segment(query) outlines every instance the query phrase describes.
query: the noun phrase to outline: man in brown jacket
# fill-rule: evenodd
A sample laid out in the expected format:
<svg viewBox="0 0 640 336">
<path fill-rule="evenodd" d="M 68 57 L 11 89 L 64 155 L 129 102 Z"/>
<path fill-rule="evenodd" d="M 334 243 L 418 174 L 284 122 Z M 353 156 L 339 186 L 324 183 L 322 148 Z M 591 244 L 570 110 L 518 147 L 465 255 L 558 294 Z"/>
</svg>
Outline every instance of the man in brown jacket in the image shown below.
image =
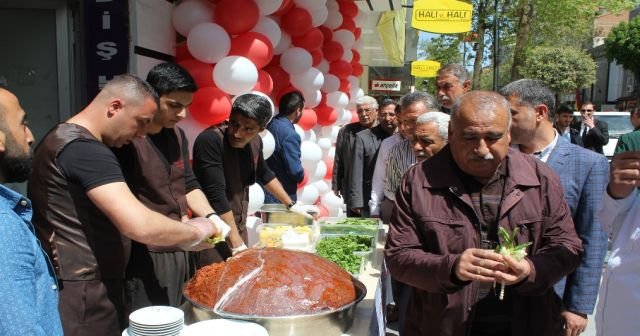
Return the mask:
<svg viewBox="0 0 640 336">
<path fill-rule="evenodd" d="M 393 277 L 413 287 L 405 323 L 401 328 L 403 335 L 562 335 L 561 301 L 553 291 L 553 284 L 577 267 L 582 251 L 558 178 L 548 166 L 509 148 L 510 111 L 507 101 L 495 92 L 473 91 L 462 96 L 452 107 L 448 145 L 432 158 L 412 167 L 405 175 L 396 197 L 397 208 L 392 219 L 385 255 L 388 267 Z M 493 249 L 499 244 L 498 226 L 512 232 L 518 227 L 516 238 L 517 244 L 528 243 L 526 258 L 519 262 L 512 258 L 495 253 Z M 498 295 L 500 284 L 506 285 L 506 292 L 502 300 Z"/>
</svg>

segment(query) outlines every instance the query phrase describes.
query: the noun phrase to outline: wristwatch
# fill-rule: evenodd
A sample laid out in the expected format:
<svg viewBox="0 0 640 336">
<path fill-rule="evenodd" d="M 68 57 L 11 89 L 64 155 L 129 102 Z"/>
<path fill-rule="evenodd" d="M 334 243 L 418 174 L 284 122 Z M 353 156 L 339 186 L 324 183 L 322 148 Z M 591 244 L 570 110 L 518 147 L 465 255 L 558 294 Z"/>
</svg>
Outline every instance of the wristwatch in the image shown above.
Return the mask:
<svg viewBox="0 0 640 336">
<path fill-rule="evenodd" d="M 286 205 L 288 211 L 289 210 L 296 204 L 296 201 L 291 201 L 290 203 Z"/>
</svg>

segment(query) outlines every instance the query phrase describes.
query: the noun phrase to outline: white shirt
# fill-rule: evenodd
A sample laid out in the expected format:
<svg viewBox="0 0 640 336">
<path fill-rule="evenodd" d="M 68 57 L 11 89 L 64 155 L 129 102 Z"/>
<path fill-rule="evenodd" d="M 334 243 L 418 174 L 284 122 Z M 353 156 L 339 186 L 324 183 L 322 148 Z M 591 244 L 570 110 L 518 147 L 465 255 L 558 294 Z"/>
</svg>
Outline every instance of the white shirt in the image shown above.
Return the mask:
<svg viewBox="0 0 640 336">
<path fill-rule="evenodd" d="M 380 211 L 379 206 L 385 195 L 386 197 L 385 186 L 386 181 L 385 168 L 388 163 L 388 157 L 390 149 L 396 144 L 403 140 L 403 139 L 399 133 L 395 133 L 395 134 L 383 140 L 381 144 L 376 162 L 372 179 L 372 189 L 369 202 L 370 212 L 370 216 L 380 216 Z"/>
<path fill-rule="evenodd" d="M 599 297 L 597 311 L 595 316 L 597 335 L 601 336 L 632 335 L 637 335 L 640 330 L 640 320 L 635 312 L 640 306 L 640 198 L 638 189 L 634 188 L 632 194 L 623 199 L 616 200 L 605 194 L 599 216 L 602 223 L 606 229 L 611 229 L 613 244 L 611 252 L 599 291 Z"/>
<path fill-rule="evenodd" d="M 533 157 L 534 156 L 541 161 L 546 163 L 550 155 L 550 154 L 556 146 L 559 138 L 559 133 L 554 129 L 555 136 L 553 140 L 544 148 L 540 151 L 532 153 Z M 520 151 L 519 145 L 515 144 L 510 147 L 519 151 Z"/>
</svg>

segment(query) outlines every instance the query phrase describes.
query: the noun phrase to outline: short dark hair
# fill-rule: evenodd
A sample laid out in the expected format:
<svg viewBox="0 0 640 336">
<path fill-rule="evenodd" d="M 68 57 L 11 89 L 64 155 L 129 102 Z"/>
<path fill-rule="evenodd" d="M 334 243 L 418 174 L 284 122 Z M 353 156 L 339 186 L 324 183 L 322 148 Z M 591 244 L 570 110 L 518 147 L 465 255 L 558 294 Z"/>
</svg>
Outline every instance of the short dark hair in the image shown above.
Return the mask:
<svg viewBox="0 0 640 336">
<path fill-rule="evenodd" d="M 279 106 L 279 114 L 286 116 L 288 116 L 299 109 L 303 109 L 305 102 L 304 97 L 301 92 L 297 91 L 292 91 L 287 93 L 280 99 Z"/>
<path fill-rule="evenodd" d="M 195 92 L 198 88 L 192 76 L 182 67 L 174 63 L 161 63 L 152 68 L 147 75 L 146 81 L 155 89 L 160 96 L 173 92 L 179 91 L 186 92 Z"/>
<path fill-rule="evenodd" d="M 556 114 L 568 113 L 573 115 L 574 110 L 573 109 L 569 104 L 561 104 L 558 108 Z"/>
<path fill-rule="evenodd" d="M 527 106 L 532 107 L 542 104 L 546 105 L 548 109 L 548 119 L 553 120 L 555 113 L 555 95 L 548 85 L 544 81 L 524 78 L 510 83 L 501 88 L 499 92 L 506 98 L 514 97 L 519 99 L 520 103 Z"/>
<path fill-rule="evenodd" d="M 394 100 L 389 98 L 384 98 L 379 104 L 379 110 L 380 110 L 387 106 L 394 105 L 397 111 L 398 104 L 399 105 L 397 101 Z"/>
<path fill-rule="evenodd" d="M 266 97 L 257 94 L 247 93 L 237 96 L 233 104 L 231 114 L 238 113 L 244 117 L 256 120 L 260 127 L 264 128 L 272 117 L 273 112 L 270 103 Z"/>
<path fill-rule="evenodd" d="M 102 91 L 107 92 L 107 94 L 117 92 L 127 97 L 133 101 L 135 100 L 149 98 L 153 99 L 157 106 L 159 105 L 159 97 L 157 91 L 147 82 L 135 75 L 128 73 L 117 75 L 117 76 L 107 82 L 104 87 L 99 95 L 103 92 Z"/>
<path fill-rule="evenodd" d="M 595 104 L 591 101 L 586 101 L 582 103 L 580 107 L 582 109 L 583 106 L 588 105 L 592 105 L 594 108 L 595 111 L 597 109 L 596 104 Z"/>
</svg>

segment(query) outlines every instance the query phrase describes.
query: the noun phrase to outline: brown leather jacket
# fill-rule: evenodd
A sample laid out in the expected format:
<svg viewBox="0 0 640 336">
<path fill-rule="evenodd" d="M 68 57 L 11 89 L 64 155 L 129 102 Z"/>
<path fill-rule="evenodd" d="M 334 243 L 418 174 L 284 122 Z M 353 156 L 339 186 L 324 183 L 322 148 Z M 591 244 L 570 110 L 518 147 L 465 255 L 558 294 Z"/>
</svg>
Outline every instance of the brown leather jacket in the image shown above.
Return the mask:
<svg viewBox="0 0 640 336">
<path fill-rule="evenodd" d="M 414 166 L 406 173 L 396 197 L 397 207 L 392 218 L 385 254 L 389 270 L 394 278 L 411 286 L 412 292 L 402 335 L 421 335 L 460 336 L 468 334 L 473 320 L 476 299 L 477 283 L 456 281 L 452 277 L 454 265 L 465 249 L 480 247 L 478 219 L 474 211 L 470 196 L 466 191 L 450 152 L 448 145 L 432 158 Z M 545 164 L 533 158 L 510 149 L 507 158 L 509 175 L 505 182 L 505 194 L 501 207 L 499 225 L 511 231 L 519 226 L 518 243 L 532 242 L 527 251 L 532 270 L 528 278 L 519 284 L 507 287 L 507 294 L 513 299 L 511 335 L 561 335 L 563 321 L 560 315 L 561 300 L 553 291 L 553 284 L 576 268 L 582 252 L 582 245 L 575 231 L 570 211 L 564 200 L 561 186 L 555 173 Z"/>
</svg>

